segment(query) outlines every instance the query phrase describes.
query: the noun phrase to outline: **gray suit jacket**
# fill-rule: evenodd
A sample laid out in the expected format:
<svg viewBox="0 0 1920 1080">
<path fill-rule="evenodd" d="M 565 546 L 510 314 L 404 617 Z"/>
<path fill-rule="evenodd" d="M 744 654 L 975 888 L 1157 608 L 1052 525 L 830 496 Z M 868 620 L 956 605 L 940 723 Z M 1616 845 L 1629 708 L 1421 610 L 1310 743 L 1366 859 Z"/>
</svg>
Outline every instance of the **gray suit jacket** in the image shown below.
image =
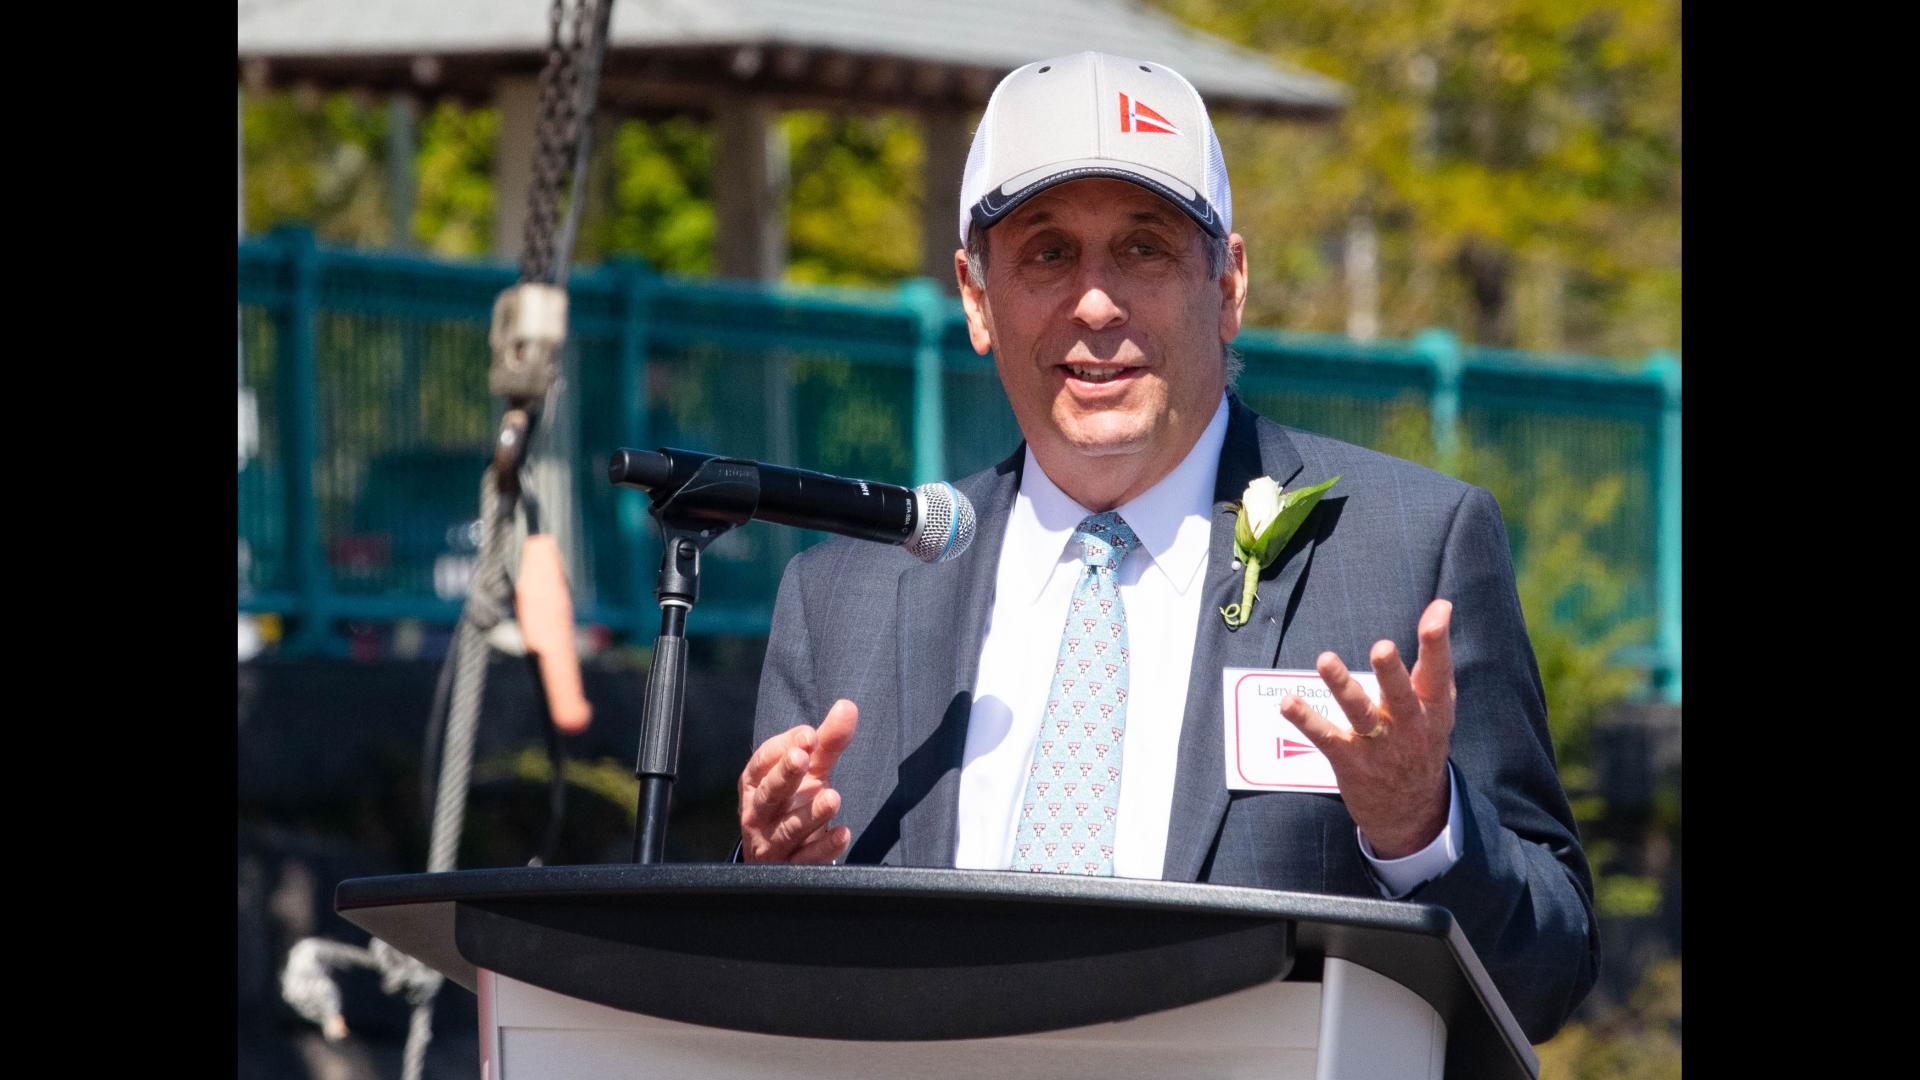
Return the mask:
<svg viewBox="0 0 1920 1080">
<path fill-rule="evenodd" d="M 1391 638 L 1410 665 L 1417 653 L 1416 621 L 1432 598 L 1453 601 L 1452 644 L 1458 700 L 1450 758 L 1462 798 L 1461 859 L 1405 899 L 1450 908 L 1529 1037 L 1540 1042 L 1557 1030 L 1596 978 L 1597 939 L 1591 878 L 1555 768 L 1538 671 L 1525 629 L 1497 504 L 1479 488 L 1386 455 L 1271 423 L 1230 397 L 1229 426 L 1217 474 L 1213 525 L 1180 747 L 1164 878 L 1379 898 L 1344 805 L 1337 795 L 1226 791 L 1223 780 L 1222 667 L 1311 669 L 1323 649 L 1362 666 L 1374 641 Z M 957 483 L 979 511 L 979 533 L 968 552 L 947 564 L 923 565 L 900 549 L 836 539 L 796 555 L 782 580 L 759 691 L 754 745 L 800 722 L 817 723 L 837 697 L 859 704 L 859 731 L 833 774 L 843 800 L 837 821 L 853 830 L 847 862 L 936 867 L 952 866 L 965 731 L 1001 545 L 1024 456 L 1018 451 L 1007 462 Z M 1229 631 L 1217 609 L 1239 598 L 1241 575 L 1231 569 L 1233 509 L 1248 481 L 1264 473 L 1290 489 L 1341 476 L 1263 578 L 1251 621 Z"/>
</svg>

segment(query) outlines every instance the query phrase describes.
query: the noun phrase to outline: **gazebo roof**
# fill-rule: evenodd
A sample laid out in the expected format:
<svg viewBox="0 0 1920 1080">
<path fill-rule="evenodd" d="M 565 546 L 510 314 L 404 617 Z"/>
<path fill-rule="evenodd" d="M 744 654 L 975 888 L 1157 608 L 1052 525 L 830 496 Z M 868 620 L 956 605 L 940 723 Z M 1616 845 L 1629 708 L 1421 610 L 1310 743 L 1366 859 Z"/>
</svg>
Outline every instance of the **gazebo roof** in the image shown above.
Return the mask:
<svg viewBox="0 0 1920 1080">
<path fill-rule="evenodd" d="M 1164 63 L 1190 78 L 1214 112 L 1320 119 L 1337 113 L 1347 96 L 1341 84 L 1213 37 L 1130 0 L 616 0 L 603 85 L 605 101 L 634 112 L 701 108 L 717 93 L 733 92 L 778 100 L 795 106 L 979 108 L 1005 72 L 1042 57 L 1092 49 Z M 550 5 L 537 0 L 239 0 L 237 58 L 246 81 L 394 89 L 407 87 L 484 100 L 502 76 L 535 74 L 543 63 Z"/>
</svg>

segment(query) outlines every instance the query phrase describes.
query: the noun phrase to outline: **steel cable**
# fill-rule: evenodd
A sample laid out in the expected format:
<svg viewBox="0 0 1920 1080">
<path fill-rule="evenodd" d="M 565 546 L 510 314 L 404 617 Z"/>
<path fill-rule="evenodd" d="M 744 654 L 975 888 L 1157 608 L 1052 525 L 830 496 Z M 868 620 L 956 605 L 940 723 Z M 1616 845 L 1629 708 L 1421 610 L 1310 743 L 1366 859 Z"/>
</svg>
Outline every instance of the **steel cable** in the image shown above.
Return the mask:
<svg viewBox="0 0 1920 1080">
<path fill-rule="evenodd" d="M 456 869 L 490 652 L 489 632 L 510 614 L 514 586 L 507 566 L 522 480 L 523 453 L 512 474 L 489 468 L 481 481 L 482 543 L 448 656 L 439 673 L 423 758 L 422 795 L 426 793 L 425 771 L 437 767 L 427 868 L 433 874 Z M 568 0 L 553 0 L 549 15 L 549 47 L 540 79 L 541 111 L 536 125 L 534 174 L 520 265 L 520 282 L 553 282 L 563 288 L 581 213 L 591 123 L 612 8 L 612 0 L 579 0 L 572 8 L 570 41 L 561 42 Z M 338 991 L 327 972 L 329 966 L 377 967 L 386 993 L 403 993 L 413 1006 L 402 1062 L 402 1080 L 421 1080 L 432 1035 L 432 1008 L 443 976 L 376 938 L 366 950 L 312 937 L 296 945 L 283 976 L 282 997 L 322 1027 L 330 1040 L 345 1036 Z M 564 795 L 558 734 L 548 713 L 543 718 L 554 771 L 550 821 L 536 863 L 552 857 Z M 554 233 L 560 192 L 573 172 L 569 210 L 560 235 Z M 530 532 L 535 531 L 532 492 L 526 493 Z M 558 381 L 548 387 L 545 406 L 552 407 Z M 509 400 L 511 409 L 527 408 L 532 402 Z"/>
</svg>

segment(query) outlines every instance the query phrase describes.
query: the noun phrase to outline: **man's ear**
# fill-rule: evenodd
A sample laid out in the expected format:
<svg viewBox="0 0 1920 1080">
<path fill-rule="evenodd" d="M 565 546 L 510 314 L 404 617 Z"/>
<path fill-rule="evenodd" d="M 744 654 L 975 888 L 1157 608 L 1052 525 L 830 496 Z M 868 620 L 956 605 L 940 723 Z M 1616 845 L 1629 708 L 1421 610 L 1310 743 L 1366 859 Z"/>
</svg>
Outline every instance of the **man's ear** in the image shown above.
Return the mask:
<svg viewBox="0 0 1920 1080">
<path fill-rule="evenodd" d="M 1224 342 L 1232 341 L 1241 328 L 1248 283 L 1248 270 L 1243 238 L 1236 232 L 1227 237 L 1228 254 L 1227 263 L 1218 282 L 1221 292 L 1219 327 L 1220 338 Z"/>
<path fill-rule="evenodd" d="M 971 281 L 965 249 L 957 249 L 955 255 L 956 280 L 967 322 L 970 342 L 978 355 L 987 356 L 992 346 L 991 320 L 984 288 Z"/>
</svg>

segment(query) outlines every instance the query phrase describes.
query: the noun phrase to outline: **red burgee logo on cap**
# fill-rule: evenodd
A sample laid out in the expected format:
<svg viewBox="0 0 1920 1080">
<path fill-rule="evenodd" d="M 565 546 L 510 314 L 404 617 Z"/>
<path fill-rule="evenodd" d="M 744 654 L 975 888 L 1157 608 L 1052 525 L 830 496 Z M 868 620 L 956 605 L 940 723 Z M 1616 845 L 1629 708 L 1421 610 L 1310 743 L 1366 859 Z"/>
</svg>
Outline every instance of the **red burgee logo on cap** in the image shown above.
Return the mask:
<svg viewBox="0 0 1920 1080">
<path fill-rule="evenodd" d="M 1119 93 L 1121 132 L 1180 134 L 1176 127 L 1162 115 L 1142 102 L 1131 98 L 1126 93 Z"/>
</svg>

